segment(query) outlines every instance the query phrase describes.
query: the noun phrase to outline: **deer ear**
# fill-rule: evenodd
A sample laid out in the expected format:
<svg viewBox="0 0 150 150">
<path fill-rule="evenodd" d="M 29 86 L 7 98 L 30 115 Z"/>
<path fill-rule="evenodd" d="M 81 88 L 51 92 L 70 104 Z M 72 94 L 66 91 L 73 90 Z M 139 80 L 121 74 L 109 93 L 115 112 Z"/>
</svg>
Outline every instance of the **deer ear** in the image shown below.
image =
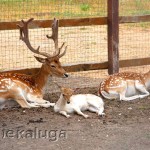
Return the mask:
<svg viewBox="0 0 150 150">
<path fill-rule="evenodd" d="M 34 56 L 38 62 L 43 63 L 45 63 L 46 59 L 44 58 L 39 57 L 35 56 Z"/>
</svg>

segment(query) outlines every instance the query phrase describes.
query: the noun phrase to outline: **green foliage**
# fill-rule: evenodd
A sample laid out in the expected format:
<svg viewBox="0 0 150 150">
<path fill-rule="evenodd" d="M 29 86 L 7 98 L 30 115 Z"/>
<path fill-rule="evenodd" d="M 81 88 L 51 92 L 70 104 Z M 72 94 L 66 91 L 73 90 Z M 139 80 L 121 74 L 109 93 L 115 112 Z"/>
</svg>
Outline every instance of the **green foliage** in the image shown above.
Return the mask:
<svg viewBox="0 0 150 150">
<path fill-rule="evenodd" d="M 90 5 L 88 4 L 84 4 L 86 3 L 80 5 L 80 9 L 83 11 L 88 11 L 90 9 Z"/>
<path fill-rule="evenodd" d="M 0 0 L 0 8 L 1 6 L 0 12 L 1 16 L 0 20 L 10 20 L 20 20 L 20 18 L 28 18 L 31 16 L 37 19 L 46 19 L 53 18 L 53 16 L 55 16 L 59 18 L 67 18 L 88 17 L 94 17 L 107 16 L 107 1 L 105 0 L 94 0 L 96 1 L 91 0 L 85 1 L 87 0 Z M 149 2 L 150 0 L 119 0 L 119 14 L 120 16 L 141 15 L 150 14 L 150 7 Z M 11 18 L 10 16 L 11 13 Z"/>
</svg>

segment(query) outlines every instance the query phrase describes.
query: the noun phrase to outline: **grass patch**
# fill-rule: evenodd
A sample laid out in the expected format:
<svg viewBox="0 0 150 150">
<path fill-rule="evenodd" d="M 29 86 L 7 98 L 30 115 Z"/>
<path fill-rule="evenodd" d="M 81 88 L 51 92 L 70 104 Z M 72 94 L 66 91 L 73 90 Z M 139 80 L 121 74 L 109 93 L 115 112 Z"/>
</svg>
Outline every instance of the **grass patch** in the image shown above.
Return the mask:
<svg viewBox="0 0 150 150">
<path fill-rule="evenodd" d="M 96 45 L 98 43 L 94 42 L 91 42 L 92 45 Z"/>
<path fill-rule="evenodd" d="M 144 106 L 139 106 L 139 109 L 144 110 L 150 110 L 150 106 L 148 105 L 142 105 Z"/>
<path fill-rule="evenodd" d="M 80 30 L 87 30 L 87 28 L 83 27 L 81 27 Z"/>
<path fill-rule="evenodd" d="M 150 14 L 150 9 L 149 0 L 132 0 L 128 1 L 130 0 L 125 1 L 121 0 L 119 1 L 120 3 L 120 12 L 119 12 L 121 16 L 123 15 L 127 16 L 125 15 L 139 15 Z"/>
<path fill-rule="evenodd" d="M 36 19 L 53 19 L 51 18 L 56 17 L 59 19 L 64 18 L 74 18 L 93 17 L 106 16 L 107 14 L 107 1 L 105 0 L 94 0 L 96 1 L 90 0 L 86 1 L 82 0 L 65 0 L 61 1 L 57 0 L 42 0 L 38 1 L 32 0 L 0 0 L 0 21 L 14 21 L 22 19 L 27 19 L 31 17 L 35 18 Z M 141 15 L 150 14 L 150 7 L 149 0 L 120 0 L 119 3 L 120 11 L 119 9 L 120 16 L 137 15 Z M 144 23 L 140 23 L 139 26 L 145 28 L 149 27 L 149 24 Z M 133 26 L 135 25 L 130 25 Z"/>
<path fill-rule="evenodd" d="M 150 22 L 142 22 L 140 23 L 131 23 L 127 24 L 127 27 L 132 28 L 132 27 L 136 27 L 144 29 L 149 29 L 150 27 Z"/>
<path fill-rule="evenodd" d="M 80 9 L 83 11 L 88 11 L 90 9 L 90 5 L 85 3 L 80 5 Z"/>
</svg>

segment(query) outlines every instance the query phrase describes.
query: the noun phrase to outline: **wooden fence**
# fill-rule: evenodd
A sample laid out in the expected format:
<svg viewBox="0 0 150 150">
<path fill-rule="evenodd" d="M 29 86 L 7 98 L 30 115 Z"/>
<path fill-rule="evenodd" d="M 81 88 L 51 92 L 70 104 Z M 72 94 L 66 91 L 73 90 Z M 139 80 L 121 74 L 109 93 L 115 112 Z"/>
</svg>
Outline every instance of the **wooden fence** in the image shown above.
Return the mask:
<svg viewBox="0 0 150 150">
<path fill-rule="evenodd" d="M 120 67 L 138 66 L 145 65 L 150 65 L 150 57 L 145 58 L 122 60 L 119 61 L 119 24 L 128 23 L 150 22 L 150 15 L 136 16 L 119 16 L 119 0 L 108 0 L 108 16 L 106 17 L 87 18 L 69 19 L 60 19 L 59 22 L 59 26 L 62 27 L 80 26 L 101 25 L 107 25 L 108 27 L 108 60 L 107 62 L 79 64 L 70 64 L 64 67 L 68 73 L 69 72 L 86 71 L 91 70 L 108 69 L 108 73 L 111 74 L 118 72 Z M 34 28 L 49 28 L 49 24 L 51 24 L 53 20 L 34 20 L 32 26 L 29 27 Z M 16 23 L 17 24 L 20 22 L 0 22 L 0 30 L 10 30 L 17 29 Z M 37 71 L 38 69 L 39 68 L 36 68 L 32 69 L 14 70 L 22 73 L 26 73 L 30 74 Z"/>
</svg>

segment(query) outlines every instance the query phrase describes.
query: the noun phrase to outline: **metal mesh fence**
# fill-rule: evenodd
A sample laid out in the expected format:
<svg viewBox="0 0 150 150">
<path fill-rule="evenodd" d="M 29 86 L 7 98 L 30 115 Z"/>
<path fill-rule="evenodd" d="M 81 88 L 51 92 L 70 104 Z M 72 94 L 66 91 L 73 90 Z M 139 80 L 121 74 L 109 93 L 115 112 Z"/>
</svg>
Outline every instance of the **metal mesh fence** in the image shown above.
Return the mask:
<svg viewBox="0 0 150 150">
<path fill-rule="evenodd" d="M 134 16 L 139 15 L 143 15 L 150 14 L 150 1 L 148 0 L 119 0 L 119 8 L 120 6 L 119 12 L 120 16 L 130 16 L 130 15 Z"/>
<path fill-rule="evenodd" d="M 28 19 L 34 17 L 36 20 L 43 19 L 41 20 L 52 19 L 55 17 L 58 19 L 73 18 L 93 17 L 106 16 L 107 14 L 107 0 L 98 0 L 94 1 L 88 0 L 66 0 L 62 1 L 54 0 L 36 0 L 38 1 L 31 0 L 27 1 L 19 0 L 6 0 L 1 2 L 1 21 L 19 21 L 22 19 Z M 67 54 L 63 57 L 61 59 L 62 64 L 87 63 L 92 62 L 96 62 L 107 61 L 107 26 L 81 26 L 77 27 L 63 27 L 59 28 L 59 46 L 62 42 L 66 42 L 68 46 Z M 23 68 L 33 68 L 42 66 L 39 62 L 37 62 L 33 56 L 34 54 L 28 50 L 24 43 L 19 40 L 19 30 L 8 30 L 4 31 L 0 31 L 1 48 L 1 52 L 0 57 L 2 57 L 2 60 L 0 64 L 1 69 L 3 70 Z M 46 28 L 44 29 L 39 28 L 35 29 L 30 29 L 30 40 L 32 44 L 35 48 L 40 45 L 40 50 L 52 53 L 54 52 L 54 43 L 46 38 L 45 34 L 51 34 L 51 28 Z M 95 71 L 89 71 L 89 76 L 85 76 L 88 74 L 83 72 L 77 73 L 71 73 L 71 76 L 80 78 L 84 77 L 84 83 L 80 84 L 84 85 L 89 78 L 94 78 L 99 76 L 99 73 L 95 74 Z M 79 83 L 76 81 L 77 85 Z"/>
<path fill-rule="evenodd" d="M 88 0 L 62 0 L 64 1 L 56 0 L 9 0 L 1 0 L 0 3 L 1 7 L 1 11 L 0 16 L 2 21 L 8 21 L 14 20 L 27 19 L 31 17 L 31 16 L 37 19 L 52 19 L 54 16 L 58 18 L 58 19 L 63 18 L 72 18 L 100 16 L 106 16 L 107 14 L 107 10 L 106 12 L 107 6 L 106 8 L 107 1 L 105 0 L 94 0 L 96 1 Z"/>
<path fill-rule="evenodd" d="M 134 23 L 132 24 L 124 24 L 120 25 L 120 59 L 129 59 L 140 58 L 144 58 L 150 56 L 150 50 L 149 52 L 150 46 L 150 34 L 149 36 L 150 28 L 150 23 Z"/>
<path fill-rule="evenodd" d="M 150 46 L 150 22 L 143 22 L 141 23 L 132 23 L 120 24 L 119 29 L 119 46 L 120 60 L 130 59 L 143 58 L 150 57 L 150 50 L 149 52 Z M 120 7 L 119 12 L 120 16 L 132 16 L 145 15 L 149 15 L 150 13 L 150 1 L 148 0 L 120 0 L 119 3 L 120 4 L 119 7 Z M 127 70 L 139 72 L 146 72 L 148 71 L 150 66 L 148 64 L 147 66 L 135 67 L 130 67 L 119 69 L 122 71 Z"/>
</svg>

